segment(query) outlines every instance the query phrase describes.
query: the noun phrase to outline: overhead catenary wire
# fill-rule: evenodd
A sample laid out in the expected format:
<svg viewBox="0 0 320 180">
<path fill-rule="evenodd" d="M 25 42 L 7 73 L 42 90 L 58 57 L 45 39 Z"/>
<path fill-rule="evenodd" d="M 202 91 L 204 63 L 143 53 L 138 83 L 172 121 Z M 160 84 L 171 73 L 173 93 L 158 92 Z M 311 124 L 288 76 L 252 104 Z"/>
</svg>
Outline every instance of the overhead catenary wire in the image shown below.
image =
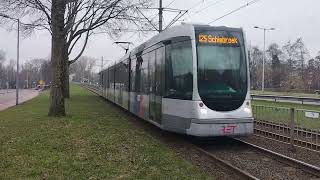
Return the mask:
<svg viewBox="0 0 320 180">
<path fill-rule="evenodd" d="M 208 24 L 212 24 L 212 23 L 217 21 L 225 17 L 238 11 L 255 3 L 259 2 L 261 0 L 253 0 L 249 2 L 231 11 L 226 14 L 215 19 L 209 22 Z"/>
<path fill-rule="evenodd" d="M 226 0 L 218 0 L 216 1 L 215 1 L 212 3 L 203 8 L 196 11 L 193 13 L 197 14 L 201 12 L 202 12 L 210 7 L 212 7 L 212 6 L 224 1 Z"/>
<path fill-rule="evenodd" d="M 204 11 L 204 10 L 209 8 L 210 7 L 219 3 L 223 1 L 226 1 L 224 0 L 219 0 L 215 1 L 212 3 L 211 3 L 207 6 L 196 11 L 190 11 L 190 10 L 195 8 L 204 3 L 204 0 L 199 2 L 198 2 L 193 5 L 193 6 L 186 10 L 188 11 L 187 14 L 189 16 L 188 19 L 191 19 L 191 15 L 195 15 L 199 13 Z M 187 19 L 185 18 L 181 21 L 185 21 Z"/>
<path fill-rule="evenodd" d="M 167 8 L 177 0 L 172 0 L 169 4 L 164 7 Z"/>
<path fill-rule="evenodd" d="M 197 7 L 203 3 L 205 2 L 202 0 L 201 1 L 196 3 L 188 9 L 186 10 L 189 11 L 192 9 L 193 9 Z"/>
</svg>

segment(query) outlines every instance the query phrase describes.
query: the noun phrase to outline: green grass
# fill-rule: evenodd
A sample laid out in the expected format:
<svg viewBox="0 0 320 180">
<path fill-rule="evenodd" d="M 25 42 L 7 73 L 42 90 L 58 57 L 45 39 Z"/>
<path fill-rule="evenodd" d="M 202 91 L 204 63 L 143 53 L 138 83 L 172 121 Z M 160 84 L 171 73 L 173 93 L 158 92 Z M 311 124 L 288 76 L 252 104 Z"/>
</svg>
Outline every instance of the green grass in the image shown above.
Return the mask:
<svg viewBox="0 0 320 180">
<path fill-rule="evenodd" d="M 306 110 L 309 111 L 316 112 L 320 112 L 320 106 L 316 105 L 298 104 L 293 103 L 279 102 L 260 100 L 256 100 L 252 101 L 254 117 L 259 120 L 265 120 L 273 122 L 278 122 L 288 124 L 290 121 L 290 108 L 294 108 L 295 110 L 295 121 L 298 126 L 303 127 L 311 129 L 316 129 L 320 130 L 320 118 L 316 119 L 306 117 L 305 114 Z M 266 107 L 261 107 L 261 106 L 265 106 Z"/>
<path fill-rule="evenodd" d="M 205 179 L 210 178 L 207 174 L 181 157 L 174 151 L 143 131 L 136 128 L 129 119 L 114 107 L 105 103 L 102 99 L 87 91 L 77 86 L 71 86 L 71 98 L 67 101 L 68 116 L 63 118 L 52 118 L 47 116 L 48 104 L 48 92 L 45 92 L 36 98 L 16 107 L 0 112 L 0 179 L 112 179 L 116 178 L 131 179 Z"/>
<path fill-rule="evenodd" d="M 263 92 L 259 90 L 251 90 L 251 94 L 262 95 L 270 95 L 287 96 L 292 96 L 301 97 L 305 97 L 320 98 L 320 95 L 319 94 L 311 93 L 302 93 L 286 92 L 282 92 L 266 91 Z"/>
</svg>

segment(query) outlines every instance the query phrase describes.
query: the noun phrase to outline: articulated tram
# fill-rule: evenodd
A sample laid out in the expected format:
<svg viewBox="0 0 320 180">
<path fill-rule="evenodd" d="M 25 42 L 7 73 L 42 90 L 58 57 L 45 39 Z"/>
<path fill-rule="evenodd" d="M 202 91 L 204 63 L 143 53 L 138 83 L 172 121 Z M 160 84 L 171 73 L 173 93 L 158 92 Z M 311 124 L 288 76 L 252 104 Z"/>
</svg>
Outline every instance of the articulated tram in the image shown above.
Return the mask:
<svg viewBox="0 0 320 180">
<path fill-rule="evenodd" d="M 253 120 L 250 99 L 249 73 L 247 53 L 243 30 L 238 28 L 216 27 L 205 25 L 182 24 L 171 28 L 164 31 L 137 47 L 114 64 L 100 73 L 100 79 L 102 86 L 102 96 L 139 117 L 165 130 L 196 136 L 206 137 L 211 136 L 239 136 L 253 134 Z"/>
</svg>

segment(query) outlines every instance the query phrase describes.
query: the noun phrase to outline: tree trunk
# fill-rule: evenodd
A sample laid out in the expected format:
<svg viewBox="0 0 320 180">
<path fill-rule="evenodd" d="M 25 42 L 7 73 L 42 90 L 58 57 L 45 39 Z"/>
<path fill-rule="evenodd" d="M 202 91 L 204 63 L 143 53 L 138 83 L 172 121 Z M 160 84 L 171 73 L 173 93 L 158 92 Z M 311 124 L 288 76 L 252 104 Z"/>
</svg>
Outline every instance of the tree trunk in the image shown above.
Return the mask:
<svg viewBox="0 0 320 180">
<path fill-rule="evenodd" d="M 64 29 L 64 22 L 65 4 L 65 0 L 52 0 L 52 4 L 51 15 L 52 22 L 51 26 L 52 30 L 52 48 L 51 55 L 52 77 L 52 81 L 50 95 L 50 104 L 48 116 L 52 116 L 57 117 L 61 116 L 65 116 L 65 105 L 63 91 L 63 82 L 64 66 L 65 60 L 63 55 L 65 42 L 66 41 Z"/>
<path fill-rule="evenodd" d="M 64 98 L 70 98 L 69 80 L 69 63 L 68 52 L 68 48 L 66 45 L 64 48 L 64 65 L 63 82 L 63 90 Z"/>
<path fill-rule="evenodd" d="M 64 82 L 64 97 L 66 98 L 70 98 L 70 89 L 69 74 L 69 63 L 67 62 L 65 66 L 65 71 L 64 75 L 65 73 Z"/>
</svg>

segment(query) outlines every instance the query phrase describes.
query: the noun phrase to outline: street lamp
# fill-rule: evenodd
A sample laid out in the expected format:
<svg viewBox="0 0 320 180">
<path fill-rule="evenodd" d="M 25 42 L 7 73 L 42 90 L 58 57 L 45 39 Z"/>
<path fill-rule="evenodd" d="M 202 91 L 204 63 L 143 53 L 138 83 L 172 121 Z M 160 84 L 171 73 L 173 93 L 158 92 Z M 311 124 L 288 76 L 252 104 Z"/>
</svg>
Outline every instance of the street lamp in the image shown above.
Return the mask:
<svg viewBox="0 0 320 180">
<path fill-rule="evenodd" d="M 275 28 L 266 28 L 262 27 L 254 26 L 254 28 L 263 30 L 264 32 L 264 42 L 263 57 L 263 65 L 262 80 L 262 92 L 264 92 L 264 81 L 265 77 L 264 79 L 265 73 L 265 35 L 267 30 L 275 30 Z"/>
<path fill-rule="evenodd" d="M 16 81 L 16 105 L 20 104 L 19 103 L 18 101 L 19 93 L 19 48 L 20 44 L 19 40 L 20 32 L 20 19 L 18 18 L 13 18 L 7 15 L 0 13 L 0 16 L 5 18 L 10 19 L 17 21 L 17 64 Z"/>
</svg>

